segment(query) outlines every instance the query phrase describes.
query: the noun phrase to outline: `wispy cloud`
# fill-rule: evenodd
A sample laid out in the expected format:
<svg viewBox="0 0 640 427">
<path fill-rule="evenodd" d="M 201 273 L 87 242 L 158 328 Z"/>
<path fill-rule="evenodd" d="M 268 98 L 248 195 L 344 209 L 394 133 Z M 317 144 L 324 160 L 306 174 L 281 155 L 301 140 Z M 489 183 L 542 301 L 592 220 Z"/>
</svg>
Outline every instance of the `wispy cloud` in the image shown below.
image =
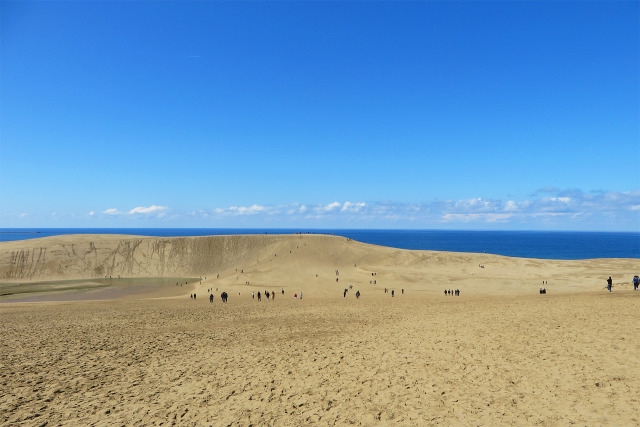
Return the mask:
<svg viewBox="0 0 640 427">
<path fill-rule="evenodd" d="M 213 211 L 217 214 L 226 216 L 239 215 L 253 215 L 261 213 L 267 213 L 273 209 L 273 207 L 266 208 L 263 206 L 255 204 L 249 207 L 237 206 L 233 206 L 226 208 L 217 208 Z"/>
<path fill-rule="evenodd" d="M 435 200 L 412 203 L 389 201 L 336 201 L 321 203 L 294 203 L 274 205 L 256 203 L 243 206 L 216 207 L 211 209 L 197 209 L 183 213 L 172 211 L 166 206 L 155 205 L 137 207 L 124 212 L 112 207 L 95 216 L 96 211 L 91 211 L 90 218 L 117 216 L 122 220 L 132 216 L 140 220 L 162 219 L 166 221 L 180 221 L 203 225 L 227 224 L 232 226 L 243 224 L 255 226 L 297 224 L 310 227 L 331 225 L 342 226 L 357 224 L 364 227 L 369 226 L 405 227 L 407 223 L 417 227 L 454 227 L 458 224 L 479 227 L 483 224 L 517 228 L 553 228 L 602 229 L 611 224 L 621 229 L 640 229 L 640 190 L 623 192 L 619 191 L 596 191 L 586 192 L 575 189 L 563 190 L 552 188 L 536 190 L 535 195 L 519 200 L 511 196 L 505 199 L 476 197 L 454 200 Z"/>
<path fill-rule="evenodd" d="M 166 206 L 162 206 L 152 205 L 153 206 L 145 207 L 136 207 L 129 211 L 129 214 L 149 214 L 155 212 L 166 210 L 167 208 Z"/>
<path fill-rule="evenodd" d="M 102 212 L 103 215 L 116 216 L 114 215 L 131 216 L 148 216 L 153 214 L 155 216 L 163 216 L 168 207 L 164 206 L 152 205 L 148 207 L 140 206 L 132 209 L 125 213 L 121 211 L 116 208 L 109 208 Z M 95 211 L 92 211 L 88 214 L 91 216 L 95 216 Z"/>
<path fill-rule="evenodd" d="M 364 209 L 366 205 L 364 202 L 360 202 L 354 203 L 346 201 L 340 210 L 343 212 L 350 212 L 355 213 L 360 211 Z"/>
<path fill-rule="evenodd" d="M 327 213 L 338 210 L 341 206 L 341 203 L 340 203 L 336 201 L 325 205 L 321 205 L 313 207 L 315 211 L 319 213 Z"/>
</svg>

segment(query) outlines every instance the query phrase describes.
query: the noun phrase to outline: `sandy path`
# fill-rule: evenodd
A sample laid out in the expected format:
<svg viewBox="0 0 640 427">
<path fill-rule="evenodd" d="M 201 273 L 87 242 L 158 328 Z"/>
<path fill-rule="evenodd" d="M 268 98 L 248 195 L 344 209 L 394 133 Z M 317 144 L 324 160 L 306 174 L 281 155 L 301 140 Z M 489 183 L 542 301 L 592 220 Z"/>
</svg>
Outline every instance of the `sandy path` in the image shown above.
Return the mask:
<svg viewBox="0 0 640 427">
<path fill-rule="evenodd" d="M 4 304 L 0 309 L 0 422 L 4 425 L 110 425 L 114 424 L 213 425 L 399 424 L 404 425 L 456 424 L 639 425 L 640 355 L 640 293 L 626 291 L 615 293 L 487 297 L 455 297 L 366 295 L 362 298 L 309 298 L 294 302 L 289 294 L 268 303 L 231 295 L 229 304 L 188 299 L 115 302 L 28 304 Z"/>
</svg>

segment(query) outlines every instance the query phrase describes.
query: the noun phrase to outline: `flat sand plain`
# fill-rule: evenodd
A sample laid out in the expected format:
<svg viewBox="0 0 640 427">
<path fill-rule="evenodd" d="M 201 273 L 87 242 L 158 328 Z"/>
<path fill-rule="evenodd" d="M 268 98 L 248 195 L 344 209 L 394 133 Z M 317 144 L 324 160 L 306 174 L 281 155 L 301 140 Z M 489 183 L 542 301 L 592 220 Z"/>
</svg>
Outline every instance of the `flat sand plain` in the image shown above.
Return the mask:
<svg viewBox="0 0 640 427">
<path fill-rule="evenodd" d="M 378 247 L 329 236 L 251 236 L 234 238 L 176 239 L 88 236 L 77 239 L 71 237 L 0 244 L 0 282 L 86 278 L 90 276 L 129 273 L 129 277 L 159 277 L 160 268 L 167 276 L 204 277 L 178 297 L 120 297 L 109 301 L 0 303 L 0 425 L 435 425 L 636 425 L 640 424 L 640 292 L 633 292 L 630 282 L 639 260 L 552 261 L 517 259 L 489 255 L 407 251 Z M 276 300 L 258 302 L 250 292 L 276 290 Z M 604 278 L 614 276 L 614 292 L 605 292 Z M 461 289 L 461 296 L 444 296 L 444 288 Z M 542 280 L 548 280 L 548 295 L 537 294 Z M 222 304 L 218 295 L 223 289 L 229 293 L 229 303 Z M 213 304 L 204 295 L 217 288 Z M 343 288 L 354 286 L 343 298 Z M 395 298 L 383 288 L 395 289 Z M 303 290 L 304 299 L 292 299 Z"/>
</svg>

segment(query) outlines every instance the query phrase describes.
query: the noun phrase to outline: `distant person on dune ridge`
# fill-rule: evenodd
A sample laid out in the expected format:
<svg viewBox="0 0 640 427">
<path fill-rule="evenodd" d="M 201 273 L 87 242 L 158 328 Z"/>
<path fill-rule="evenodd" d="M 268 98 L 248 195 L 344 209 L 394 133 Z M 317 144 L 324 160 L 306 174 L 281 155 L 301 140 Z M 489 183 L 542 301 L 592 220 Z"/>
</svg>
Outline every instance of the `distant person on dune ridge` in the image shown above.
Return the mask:
<svg viewBox="0 0 640 427">
<path fill-rule="evenodd" d="M 609 291 L 610 293 L 612 290 L 612 280 L 611 275 L 607 280 L 607 288 Z"/>
</svg>

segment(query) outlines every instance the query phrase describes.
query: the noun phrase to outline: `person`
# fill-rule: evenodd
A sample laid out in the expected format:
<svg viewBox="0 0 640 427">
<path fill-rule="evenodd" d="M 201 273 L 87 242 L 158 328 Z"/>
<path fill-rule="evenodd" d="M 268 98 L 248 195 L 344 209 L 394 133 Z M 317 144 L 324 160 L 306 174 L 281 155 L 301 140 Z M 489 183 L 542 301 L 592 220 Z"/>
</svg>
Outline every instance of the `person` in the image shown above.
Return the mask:
<svg viewBox="0 0 640 427">
<path fill-rule="evenodd" d="M 301 291 L 300 293 L 300 299 L 304 298 L 303 297 L 303 293 Z"/>
<path fill-rule="evenodd" d="M 275 298 L 275 291 L 272 291 L 271 296 L 271 297 L 274 302 Z"/>
<path fill-rule="evenodd" d="M 393 289 L 391 292 L 391 296 L 394 297 L 394 295 L 395 291 Z"/>
<path fill-rule="evenodd" d="M 402 294 L 404 294 L 404 288 L 402 288 Z"/>
<path fill-rule="evenodd" d="M 255 299 L 255 294 L 256 293 L 252 292 L 252 299 Z"/>
<path fill-rule="evenodd" d="M 633 279 L 634 291 L 637 291 L 639 287 L 640 283 L 640 277 L 637 275 L 635 275 Z"/>
<path fill-rule="evenodd" d="M 257 294 L 258 301 L 261 301 L 261 293 L 259 290 Z"/>
<path fill-rule="evenodd" d="M 228 296 L 226 292 L 222 292 L 221 295 L 221 299 L 223 303 L 226 303 L 227 301 Z"/>
<path fill-rule="evenodd" d="M 297 300 L 297 293 L 294 293 L 294 300 Z"/>
<path fill-rule="evenodd" d="M 360 295 L 360 294 L 359 290 L 358 290 L 355 295 L 356 295 L 356 298 L 359 299 Z"/>
<path fill-rule="evenodd" d="M 611 275 L 607 280 L 607 289 L 608 289 L 610 293 L 612 289 L 612 280 Z"/>
<path fill-rule="evenodd" d="M 212 303 L 214 298 L 213 294 L 211 292 L 210 296 L 209 300 L 210 298 L 210 303 Z"/>
<path fill-rule="evenodd" d="M 281 291 L 282 295 L 284 295 L 284 291 L 283 287 Z"/>
</svg>

